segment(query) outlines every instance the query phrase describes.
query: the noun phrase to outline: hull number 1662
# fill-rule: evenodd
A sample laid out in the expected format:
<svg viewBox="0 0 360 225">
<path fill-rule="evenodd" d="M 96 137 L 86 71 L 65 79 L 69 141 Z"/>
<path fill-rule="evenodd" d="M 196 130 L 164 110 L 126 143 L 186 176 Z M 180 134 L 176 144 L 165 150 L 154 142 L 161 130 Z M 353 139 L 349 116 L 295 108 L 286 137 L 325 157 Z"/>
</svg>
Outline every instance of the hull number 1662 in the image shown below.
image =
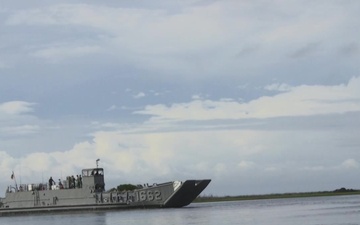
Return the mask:
<svg viewBox="0 0 360 225">
<path fill-rule="evenodd" d="M 161 192 L 158 190 L 149 190 L 147 191 L 142 191 L 136 192 L 136 196 L 139 202 L 140 201 L 158 201 L 162 200 L 161 196 Z"/>
</svg>

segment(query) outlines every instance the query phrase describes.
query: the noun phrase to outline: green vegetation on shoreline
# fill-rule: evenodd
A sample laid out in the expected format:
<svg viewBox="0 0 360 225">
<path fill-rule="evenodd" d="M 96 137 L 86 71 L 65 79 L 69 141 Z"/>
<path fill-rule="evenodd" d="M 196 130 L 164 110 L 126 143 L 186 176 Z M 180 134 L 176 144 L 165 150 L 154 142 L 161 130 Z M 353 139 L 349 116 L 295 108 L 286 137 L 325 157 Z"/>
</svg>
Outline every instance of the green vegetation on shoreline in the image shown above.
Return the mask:
<svg viewBox="0 0 360 225">
<path fill-rule="evenodd" d="M 360 195 L 360 190 L 348 189 L 343 188 L 333 191 L 311 192 L 295 193 L 272 194 L 258 195 L 254 195 L 232 196 L 224 196 L 220 197 L 214 196 L 199 196 L 194 202 L 200 203 L 203 202 L 210 202 L 231 201 L 256 200 L 267 199 L 272 199 L 293 198 L 318 197 L 330 196 L 351 195 Z"/>
</svg>

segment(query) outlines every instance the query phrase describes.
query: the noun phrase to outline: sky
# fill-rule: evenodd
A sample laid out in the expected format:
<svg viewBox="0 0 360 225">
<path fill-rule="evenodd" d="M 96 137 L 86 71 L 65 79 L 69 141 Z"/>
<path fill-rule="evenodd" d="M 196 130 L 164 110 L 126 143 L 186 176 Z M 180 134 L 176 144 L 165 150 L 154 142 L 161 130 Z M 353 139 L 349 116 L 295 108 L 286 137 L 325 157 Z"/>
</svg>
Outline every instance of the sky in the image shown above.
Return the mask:
<svg viewBox="0 0 360 225">
<path fill-rule="evenodd" d="M 125 183 L 141 184 L 191 179 L 213 179 L 203 194 L 220 196 L 334 190 L 342 187 L 360 189 L 360 15 L 360 1 L 354 0 L 196 0 L 152 1 L 138 0 L 96 1 L 92 0 L 14 1 L 0 0 L 0 174 L 0 196 L 4 196 L 7 185 L 15 185 L 10 177 L 13 171 L 19 184 L 46 182 L 51 175 L 55 180 L 80 173 L 81 169 L 96 167 L 96 158 L 105 170 L 106 189 Z"/>
</svg>

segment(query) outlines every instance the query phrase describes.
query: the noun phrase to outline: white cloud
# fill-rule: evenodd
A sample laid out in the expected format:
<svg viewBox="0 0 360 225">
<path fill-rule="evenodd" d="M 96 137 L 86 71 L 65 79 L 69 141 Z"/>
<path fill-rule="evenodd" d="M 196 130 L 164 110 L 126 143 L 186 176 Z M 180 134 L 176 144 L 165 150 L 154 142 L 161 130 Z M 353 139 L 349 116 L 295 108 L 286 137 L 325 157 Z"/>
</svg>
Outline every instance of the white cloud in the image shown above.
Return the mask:
<svg viewBox="0 0 360 225">
<path fill-rule="evenodd" d="M 41 127 L 47 122 L 39 120 L 33 113 L 36 103 L 32 103 L 23 101 L 11 101 L 9 102 L 5 102 L 0 104 L 0 136 L 8 138 L 11 137 L 15 137 L 19 138 L 22 136 L 27 136 L 39 133 L 41 131 Z"/>
<path fill-rule="evenodd" d="M 32 53 L 33 56 L 46 59 L 52 61 L 56 61 L 71 57 L 80 57 L 86 55 L 98 53 L 102 51 L 101 47 L 97 46 L 60 46 L 56 47 L 50 47 L 36 51 L 36 52 Z"/>
<path fill-rule="evenodd" d="M 332 155 L 328 152 L 334 152 L 334 146 L 340 145 L 338 141 L 343 139 L 339 134 L 343 135 L 344 131 L 335 132 L 327 131 L 281 131 L 271 130 L 267 131 L 237 130 L 206 130 L 184 131 L 144 131 L 147 125 L 131 125 L 126 129 L 122 125 L 109 125 L 117 130 L 110 132 L 99 131 L 93 134 L 92 140 L 78 143 L 68 150 L 51 152 L 38 152 L 30 153 L 19 158 L 14 158 L 4 152 L 0 152 L 0 173 L 9 175 L 13 169 L 18 175 L 21 171 L 23 182 L 40 182 L 43 177 L 52 176 L 57 179 L 65 176 L 79 173 L 81 169 L 95 166 L 95 159 L 100 158 L 100 166 L 106 168 L 106 177 L 107 187 L 110 188 L 122 182 L 161 182 L 176 179 L 190 179 L 209 178 L 213 179 L 213 187 L 221 194 L 237 194 L 252 193 L 252 186 L 261 180 L 263 193 L 268 189 L 267 176 L 272 176 L 273 182 L 277 182 L 280 191 L 282 186 L 289 187 L 282 182 L 288 181 L 280 174 L 295 172 L 305 180 L 311 170 L 313 175 L 322 176 L 322 180 L 334 172 L 341 173 L 350 169 L 357 170 L 359 163 L 354 159 L 345 160 L 339 168 L 338 156 L 323 158 L 323 155 Z M 220 185 L 225 183 L 234 187 L 241 185 L 243 189 L 222 189 Z M 349 148 L 342 148 L 341 156 L 349 155 Z M 0 181 L 2 187 L 11 179 Z M 244 178 L 249 182 L 243 183 Z M 317 166 L 321 164 L 329 166 Z"/>
<path fill-rule="evenodd" d="M 27 169 L 25 170 L 31 170 L 32 172 L 36 172 L 53 171 L 53 168 L 57 168 L 59 166 L 58 165 L 54 163 L 54 161 L 53 154 L 44 153 L 38 152 L 40 153 L 33 153 L 29 155 L 28 155 L 21 160 L 21 166 L 23 166 Z"/>
<path fill-rule="evenodd" d="M 191 97 L 193 100 L 197 100 L 202 99 L 201 95 L 194 95 Z"/>
<path fill-rule="evenodd" d="M 10 101 L 12 102 L 8 102 L 2 103 L 0 105 L 0 113 L 2 113 L 14 115 L 27 113 L 32 112 L 34 111 L 33 106 L 36 104 L 34 103 L 27 102 L 21 101 Z"/>
<path fill-rule="evenodd" d="M 9 179 L 11 174 L 10 171 L 11 169 L 15 167 L 15 163 L 16 159 L 15 159 L 8 154 L 8 153 L 4 151 L 0 151 L 0 172 L 2 172 L 2 174 L 9 174 Z M 6 171 L 5 173 L 3 172 Z"/>
<path fill-rule="evenodd" d="M 137 9 L 115 8 L 110 7 L 86 4 L 57 4 L 47 7 L 37 8 L 18 11 L 9 17 L 6 22 L 7 25 L 22 25 L 20 24 L 49 26 L 50 25 L 76 25 L 94 27 L 111 31 L 117 31 L 122 28 L 128 28 L 135 25 L 138 25 L 141 19 L 152 14 L 157 15 L 156 11 Z"/>
<path fill-rule="evenodd" d="M 133 96 L 133 98 L 138 99 L 142 98 L 146 96 L 146 94 L 142 92 L 139 92 L 139 93 Z"/>
<path fill-rule="evenodd" d="M 42 175 L 46 177 L 50 176 L 57 177 L 79 173 L 79 169 L 91 167 L 95 165 L 94 159 L 101 158 L 100 164 L 108 170 L 109 180 L 117 178 L 119 176 L 125 176 L 133 182 L 161 182 L 165 179 L 176 179 L 208 177 L 213 175 L 220 176 L 230 169 L 231 165 L 226 163 L 226 160 L 229 156 L 238 157 L 238 155 L 250 155 L 257 152 L 250 149 L 246 150 L 245 146 L 249 143 L 255 141 L 253 135 L 237 131 L 213 131 L 157 133 L 148 133 L 132 134 L 127 131 L 122 132 L 116 131 L 114 132 L 99 132 L 95 133 L 91 142 L 82 142 L 75 145 L 72 149 L 65 151 L 58 151 L 46 153 L 40 152 L 31 153 L 20 158 L 15 159 L 5 153 L 0 151 L 0 155 L 3 156 L 0 160 L 0 172 L 3 174 L 10 174 L 12 168 L 18 174 L 21 169 L 24 182 L 36 182 L 31 179 L 40 179 Z M 226 145 L 227 154 L 216 151 Z M 243 140 L 238 140 L 239 135 L 247 138 Z M 174 178 L 174 173 L 180 176 Z"/>
<path fill-rule="evenodd" d="M 305 167 L 304 170 L 312 172 L 315 171 L 322 171 L 326 169 L 330 169 L 328 168 L 323 167 L 325 166 L 312 166 L 310 167 Z"/>
<path fill-rule="evenodd" d="M 359 162 L 354 159 L 348 159 L 344 161 L 341 165 L 343 167 L 349 169 L 355 169 L 359 168 L 359 164 L 360 166 Z"/>
<path fill-rule="evenodd" d="M 212 75 L 234 74 L 234 71 L 242 71 L 245 67 L 257 67 L 260 60 L 264 66 L 271 65 L 275 62 L 283 62 L 284 58 L 303 46 L 331 36 L 330 46 L 334 46 L 338 34 L 346 33 L 348 26 L 341 26 L 355 20 L 350 10 L 348 14 L 338 9 L 337 3 L 327 3 L 326 11 L 322 10 L 325 4 L 321 1 L 315 4 L 309 0 L 303 3 L 276 1 L 265 3 L 237 1 L 212 1 L 205 4 L 183 4 L 175 14 L 163 7 L 141 8 L 116 8 L 103 5 L 77 4 L 57 4 L 52 6 L 16 11 L 6 20 L 6 24 L 13 26 L 25 25 L 29 26 L 58 27 L 62 26 L 87 28 L 94 29 L 98 35 L 106 38 L 98 42 L 102 50 L 119 58 L 123 62 L 128 63 L 137 67 L 160 71 L 167 75 L 180 75 L 193 79 L 204 76 L 208 77 Z M 71 51 L 67 49 L 45 49 L 34 53 L 43 58 L 64 53 L 64 57 L 77 55 L 90 52 L 98 52 L 100 49 L 77 49 Z M 245 51 L 245 56 L 241 62 L 234 60 L 240 49 L 249 49 L 249 46 L 260 46 L 257 52 L 249 54 Z M 243 74 L 238 72 L 236 76 Z"/>
<path fill-rule="evenodd" d="M 117 109 L 118 107 L 116 105 L 112 105 L 105 111 L 113 111 Z"/>
<path fill-rule="evenodd" d="M 317 172 L 322 172 L 331 171 L 335 173 L 336 172 L 347 170 L 353 170 L 357 171 L 360 167 L 360 163 L 357 160 L 353 159 L 347 159 L 339 164 L 333 165 L 324 166 L 322 165 L 318 165 L 306 166 L 300 169 L 304 171 Z"/>
<path fill-rule="evenodd" d="M 22 125 L 20 126 L 2 127 L 0 129 L 0 134 L 13 135 L 24 135 L 28 134 L 37 133 L 40 129 L 41 128 L 37 125 Z"/>
<path fill-rule="evenodd" d="M 263 89 L 271 91 L 277 91 L 284 92 L 291 91 L 292 87 L 290 85 L 286 84 L 275 83 L 273 84 L 268 85 Z"/>
<path fill-rule="evenodd" d="M 267 166 L 264 170 L 265 172 L 269 172 L 270 173 L 279 171 L 279 168 L 272 166 L 268 167 Z"/>
<path fill-rule="evenodd" d="M 166 121 L 199 120 L 234 119 L 265 118 L 297 116 L 307 116 L 325 114 L 333 114 L 360 111 L 360 77 L 350 79 L 347 85 L 342 84 L 334 86 L 307 86 L 305 85 L 294 87 L 286 93 L 281 93 L 271 97 L 266 96 L 244 103 L 228 100 L 221 101 L 205 100 L 196 99 L 188 103 L 181 103 L 173 104 L 169 107 L 164 105 L 149 105 L 144 110 L 134 112 L 138 114 L 152 115 L 154 121 L 168 120 Z"/>
<path fill-rule="evenodd" d="M 215 177 L 219 177 L 223 176 L 223 175 L 228 173 L 228 166 L 226 164 L 222 163 L 217 163 L 214 167 L 214 173 Z"/>
<path fill-rule="evenodd" d="M 0 69 L 8 68 L 9 67 L 5 62 L 0 60 Z"/>
<path fill-rule="evenodd" d="M 246 161 L 244 160 L 240 162 L 239 161 L 238 165 L 237 165 L 240 170 L 245 170 L 251 168 L 255 166 L 255 163 L 251 161 Z"/>
</svg>

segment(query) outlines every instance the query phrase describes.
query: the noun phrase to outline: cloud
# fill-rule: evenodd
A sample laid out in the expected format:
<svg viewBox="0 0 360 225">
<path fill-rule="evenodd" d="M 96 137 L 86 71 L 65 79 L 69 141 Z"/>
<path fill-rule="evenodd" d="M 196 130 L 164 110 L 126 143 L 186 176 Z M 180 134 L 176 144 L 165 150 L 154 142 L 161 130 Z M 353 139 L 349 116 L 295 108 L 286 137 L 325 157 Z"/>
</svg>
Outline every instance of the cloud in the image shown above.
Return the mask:
<svg viewBox="0 0 360 225">
<path fill-rule="evenodd" d="M 154 121 L 184 121 L 188 120 L 193 121 L 216 120 L 227 119 L 247 119 L 256 118 L 258 119 L 280 117 L 305 116 L 328 114 L 333 114 L 360 111 L 360 77 L 353 77 L 347 84 L 343 84 L 332 86 L 312 86 L 304 85 L 293 87 L 287 92 L 278 94 L 274 96 L 264 96 L 254 100 L 244 103 L 228 100 L 217 101 L 196 99 L 188 103 L 177 103 L 170 106 L 160 105 L 152 105 L 146 106 L 144 110 L 136 111 L 135 114 L 151 115 Z M 274 89 L 273 85 L 267 87 Z"/>
<path fill-rule="evenodd" d="M 0 134 L 13 135 L 23 135 L 37 133 L 40 129 L 41 128 L 37 125 L 23 125 L 19 126 L 3 127 L 0 128 Z"/>
<path fill-rule="evenodd" d="M 256 52 L 258 47 L 253 47 L 249 46 L 251 47 L 242 47 L 244 48 L 240 50 L 235 56 L 235 57 L 240 58 L 245 57 L 252 54 Z"/>
<path fill-rule="evenodd" d="M 105 111 L 113 111 L 117 109 L 118 107 L 116 105 L 112 105 Z"/>
<path fill-rule="evenodd" d="M 238 166 L 239 169 L 244 170 L 251 168 L 255 166 L 255 163 L 251 161 L 246 161 L 242 160 L 244 161 L 239 162 L 237 166 Z"/>
<path fill-rule="evenodd" d="M 320 52 L 325 57 L 333 56 L 334 50 L 331 46 L 339 46 L 339 34 L 346 33 L 351 26 L 342 26 L 357 20 L 353 19 L 355 12 L 350 11 L 346 13 L 338 9 L 340 4 L 308 1 L 301 3 L 277 1 L 266 3 L 239 1 L 207 1 L 202 4 L 196 2 L 176 4 L 179 8 L 175 11 L 162 6 L 170 5 L 161 3 L 151 7 L 146 7 L 139 5 L 135 7 L 112 7 L 106 4 L 57 4 L 45 7 L 33 8 L 21 10 L 14 10 L 6 20 L 6 26 L 19 26 L 26 28 L 35 26 L 46 33 L 53 33 L 52 29 L 67 27 L 59 37 L 42 36 L 41 42 L 46 42 L 50 44 L 68 42 L 62 47 L 48 48 L 37 50 L 32 54 L 42 58 L 60 58 L 74 57 L 101 52 L 111 55 L 117 65 L 119 61 L 123 64 L 132 66 L 141 70 L 145 69 L 165 77 L 181 75 L 183 79 L 192 79 L 209 78 L 209 76 L 249 76 L 249 71 L 259 70 L 259 63 L 265 72 L 261 74 L 268 74 L 268 67 L 285 63 L 284 59 L 290 55 L 308 58 L 317 50 L 316 43 L 321 43 L 325 50 Z M 70 44 L 74 38 L 68 38 L 79 34 L 75 44 Z M 84 38 L 83 31 L 92 33 Z M 28 49 L 30 45 L 25 42 L 23 48 Z M 91 44 L 83 46 L 79 43 L 90 42 Z M 31 49 L 40 49 L 33 45 Z M 324 11 L 324 3 L 328 10 Z M 351 29 L 353 33 L 358 31 Z"/>
<path fill-rule="evenodd" d="M 80 57 L 86 55 L 99 53 L 102 51 L 101 47 L 97 46 L 71 46 L 73 47 L 67 46 L 60 46 L 56 47 L 50 47 L 36 51 L 36 52 L 32 53 L 33 56 L 46 59 L 52 61 L 56 61 L 67 58 L 74 57 Z"/>
<path fill-rule="evenodd" d="M 10 101 L 6 102 L 0 103 L 0 139 L 3 138 L 15 137 L 20 138 L 24 136 L 27 136 L 38 133 L 41 131 L 42 126 L 44 126 L 46 122 L 39 119 L 34 115 L 35 110 L 34 108 L 38 103 L 34 103 L 22 101 Z"/>
<path fill-rule="evenodd" d="M 341 165 L 341 167 L 343 167 L 347 169 L 355 169 L 359 168 L 359 164 L 360 166 L 359 162 L 354 159 L 348 159 L 344 161 Z"/>
<path fill-rule="evenodd" d="M 61 175 L 78 173 L 80 169 L 89 167 L 95 163 L 94 159 L 100 158 L 102 165 L 110 170 L 109 173 L 112 178 L 122 175 L 132 178 L 134 182 L 152 179 L 156 179 L 161 182 L 164 179 L 174 179 L 173 174 L 180 175 L 178 179 L 185 178 L 197 178 L 197 176 L 210 176 L 212 173 L 220 175 L 224 173 L 229 165 L 226 165 L 226 159 L 230 155 L 244 155 L 253 154 L 254 150 L 238 150 L 247 143 L 254 141 L 254 136 L 237 131 L 177 132 L 161 133 L 163 132 L 141 133 L 132 133 L 117 131 L 108 132 L 100 131 L 93 134 L 92 140 L 88 142 L 82 142 L 74 145 L 72 149 L 64 151 L 56 151 L 47 153 L 43 152 L 34 152 L 15 159 L 5 153 L 0 151 L 3 156 L 0 161 L 0 166 L 2 174 L 10 173 L 11 167 L 18 173 L 22 170 L 24 178 L 28 182 L 33 182 L 30 177 L 37 173 L 39 178 L 43 172 L 45 176 L 61 177 Z M 232 143 L 227 145 L 227 156 L 216 150 L 227 143 Z M 249 138 L 245 140 L 238 140 L 238 135 Z M 201 162 L 208 162 L 202 166 L 195 166 L 203 164 Z M 197 157 L 191 157 L 196 152 Z M 8 165 L 9 161 L 12 165 Z"/>
<path fill-rule="evenodd" d="M 306 171 L 316 172 L 333 171 L 334 173 L 336 172 L 343 171 L 347 170 L 347 171 L 351 170 L 356 171 L 359 169 L 360 165 L 360 163 L 355 159 L 350 158 L 340 163 L 341 164 L 327 166 L 319 165 L 306 166 L 303 168 L 300 169 Z"/>
<path fill-rule="evenodd" d="M 355 42 L 351 42 L 351 43 L 345 45 L 341 47 L 339 52 L 343 55 L 350 57 L 359 55 L 360 51 L 360 49 L 359 44 Z"/>
<path fill-rule="evenodd" d="M 275 84 L 266 85 L 264 89 L 270 91 L 277 91 L 284 92 L 291 91 L 292 87 L 290 85 L 282 83 L 283 84 L 277 83 L 273 83 Z"/>
<path fill-rule="evenodd" d="M 8 153 L 4 151 L 0 151 L 0 168 L 1 172 L 7 171 L 8 174 L 10 174 L 10 169 L 15 167 L 15 159 L 8 154 Z M 2 173 L 5 174 L 7 174 L 6 173 Z"/>
<path fill-rule="evenodd" d="M 287 130 L 283 131 L 273 130 L 232 129 L 166 130 L 150 130 L 154 125 L 145 124 L 111 125 L 115 131 L 101 131 L 102 127 L 96 122 L 99 131 L 92 133 L 91 140 L 79 142 L 69 149 L 60 151 L 31 153 L 15 158 L 0 150 L 0 173 L 5 174 L 10 174 L 13 169 L 17 175 L 21 172 L 23 182 L 40 182 L 43 177 L 52 176 L 57 179 L 69 175 L 78 174 L 82 168 L 88 168 L 95 165 L 95 159 L 100 158 L 100 166 L 106 168 L 106 175 L 107 189 L 119 185 L 119 181 L 132 183 L 147 182 L 162 182 L 175 179 L 188 179 L 211 178 L 213 182 L 208 191 L 218 194 L 239 194 L 275 191 L 298 191 L 298 185 L 309 179 L 309 170 L 312 171 L 311 176 L 321 177 L 321 181 L 332 180 L 331 173 L 342 174 L 357 170 L 358 162 L 349 156 L 356 154 L 358 139 L 356 135 L 349 136 L 343 129 L 333 129 L 319 130 L 309 129 L 305 132 L 296 130 Z M 289 176 L 292 172 L 300 182 L 293 181 L 293 185 L 285 185 L 288 180 L 283 175 Z M 337 147 L 341 145 L 341 156 L 350 159 L 343 162 L 338 161 L 339 155 L 329 153 L 336 153 Z M 355 142 L 355 146 L 342 146 L 343 141 L 347 143 Z M 9 181 L 3 180 L 0 183 L 11 182 L 9 177 Z M 312 187 L 316 187 L 320 183 L 314 183 Z M 237 189 L 238 185 L 242 186 L 241 190 Z M 240 182 L 247 179 L 246 184 Z M 273 181 L 276 186 L 270 186 Z M 227 183 L 227 187 L 222 186 Z"/>
<path fill-rule="evenodd" d="M 133 98 L 138 99 L 142 98 L 146 96 L 146 94 L 142 92 L 139 92 L 139 93 L 133 96 Z"/>
<path fill-rule="evenodd" d="M 4 61 L 0 60 L 0 69 L 8 68 L 9 67 Z"/>
<path fill-rule="evenodd" d="M 73 25 L 93 27 L 101 29 L 118 31 L 119 28 L 130 27 L 133 25 L 137 25 L 140 19 L 146 16 L 150 12 L 155 12 L 157 11 L 139 9 L 123 8 L 116 8 L 104 6 L 85 4 L 56 4 L 46 7 L 36 8 L 17 11 L 7 18 L 6 24 L 10 26 L 15 26 L 25 24 L 35 26 L 65 25 L 69 26 Z"/>
<path fill-rule="evenodd" d="M 0 106 L 0 113 L 8 114 L 13 115 L 23 114 L 27 113 L 32 112 L 34 111 L 33 106 L 36 104 L 34 103 L 27 102 L 21 101 L 12 101 L 10 102 L 1 103 Z"/>
<path fill-rule="evenodd" d="M 312 54 L 319 50 L 320 44 L 321 43 L 309 43 L 305 46 L 303 47 L 294 52 L 291 56 L 291 57 L 296 58 L 304 57 L 310 54 Z"/>
<path fill-rule="evenodd" d="M 304 170 L 312 172 L 317 171 L 322 171 L 326 169 L 330 169 L 328 168 L 323 167 L 325 166 L 312 166 L 310 167 L 306 167 L 302 169 Z"/>
</svg>

